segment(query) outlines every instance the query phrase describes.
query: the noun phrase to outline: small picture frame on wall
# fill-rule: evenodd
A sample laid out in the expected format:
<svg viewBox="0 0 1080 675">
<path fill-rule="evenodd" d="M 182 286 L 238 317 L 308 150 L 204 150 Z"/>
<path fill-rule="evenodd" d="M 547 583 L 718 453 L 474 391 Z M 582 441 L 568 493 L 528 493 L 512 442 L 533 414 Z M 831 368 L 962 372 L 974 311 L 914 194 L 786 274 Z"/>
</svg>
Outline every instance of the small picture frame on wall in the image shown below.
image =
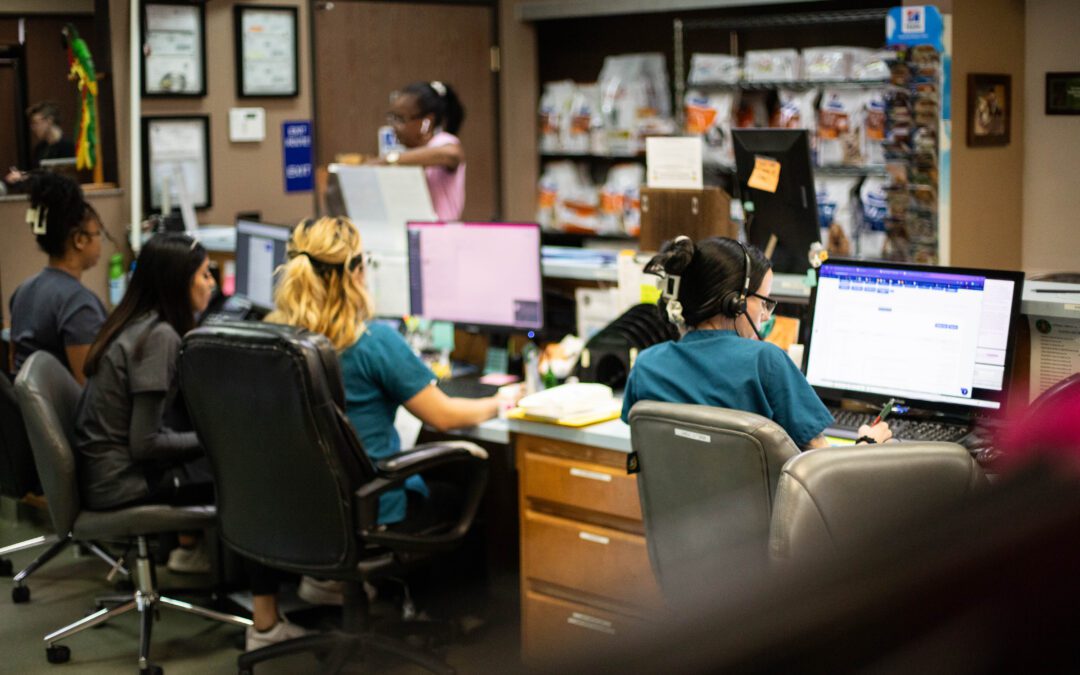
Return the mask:
<svg viewBox="0 0 1080 675">
<path fill-rule="evenodd" d="M 234 16 L 237 80 L 237 96 L 243 98 L 270 97 L 295 97 L 299 94 L 298 38 L 298 10 L 294 6 L 234 5 Z"/>
<path fill-rule="evenodd" d="M 209 208 L 212 203 L 209 121 L 209 115 L 191 115 L 187 116 L 155 116 L 142 118 L 144 207 L 146 213 L 162 212 L 166 205 L 181 207 L 188 202 L 195 208 Z"/>
<path fill-rule="evenodd" d="M 1007 74 L 988 74 L 972 73 L 968 75 L 967 145 L 973 147 L 996 146 L 1004 146 L 1010 143 L 1011 109 L 1011 76 Z"/>
<path fill-rule="evenodd" d="M 173 0 L 146 0 L 142 5 L 141 25 L 142 29 L 143 61 L 141 71 L 142 95 L 146 97 L 201 97 L 206 95 L 205 16 L 203 4 Z"/>
<path fill-rule="evenodd" d="M 1045 114 L 1050 115 L 1080 115 L 1080 72 L 1047 72 L 1046 77 L 1046 105 Z"/>
</svg>

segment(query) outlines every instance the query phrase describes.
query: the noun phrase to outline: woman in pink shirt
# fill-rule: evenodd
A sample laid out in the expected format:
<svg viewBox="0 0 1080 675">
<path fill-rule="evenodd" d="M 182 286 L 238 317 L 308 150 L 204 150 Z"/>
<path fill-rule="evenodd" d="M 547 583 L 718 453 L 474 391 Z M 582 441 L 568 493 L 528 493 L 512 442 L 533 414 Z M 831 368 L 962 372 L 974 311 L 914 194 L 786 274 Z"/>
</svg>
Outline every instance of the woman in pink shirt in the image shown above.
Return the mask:
<svg viewBox="0 0 1080 675">
<path fill-rule="evenodd" d="M 464 109 L 452 88 L 443 82 L 414 82 L 394 94 L 387 117 L 399 141 L 406 149 L 400 152 L 390 152 L 378 162 L 382 164 L 393 164 L 423 166 L 435 212 L 440 220 L 460 220 L 465 200 L 465 160 L 460 140 L 456 135 L 464 119 Z"/>
</svg>

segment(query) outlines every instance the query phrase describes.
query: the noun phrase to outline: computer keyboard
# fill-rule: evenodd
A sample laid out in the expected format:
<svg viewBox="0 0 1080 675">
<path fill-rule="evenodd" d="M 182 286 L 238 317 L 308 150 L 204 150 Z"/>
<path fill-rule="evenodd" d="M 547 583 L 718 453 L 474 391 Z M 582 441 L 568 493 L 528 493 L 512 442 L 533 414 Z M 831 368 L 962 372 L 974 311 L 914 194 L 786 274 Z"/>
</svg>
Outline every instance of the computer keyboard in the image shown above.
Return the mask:
<svg viewBox="0 0 1080 675">
<path fill-rule="evenodd" d="M 910 419 L 897 417 L 886 420 L 895 438 L 902 440 L 917 441 L 934 441 L 957 442 L 969 435 L 971 427 L 967 425 L 929 420 Z M 859 427 L 872 421 L 875 413 L 865 413 L 848 410 L 830 409 L 834 417 L 835 421 L 831 428 L 856 433 Z"/>
<path fill-rule="evenodd" d="M 498 391 L 498 386 L 494 385 L 481 383 L 476 377 L 459 377 L 447 380 L 443 380 L 438 383 L 438 387 L 448 396 L 474 399 L 494 396 Z"/>
</svg>

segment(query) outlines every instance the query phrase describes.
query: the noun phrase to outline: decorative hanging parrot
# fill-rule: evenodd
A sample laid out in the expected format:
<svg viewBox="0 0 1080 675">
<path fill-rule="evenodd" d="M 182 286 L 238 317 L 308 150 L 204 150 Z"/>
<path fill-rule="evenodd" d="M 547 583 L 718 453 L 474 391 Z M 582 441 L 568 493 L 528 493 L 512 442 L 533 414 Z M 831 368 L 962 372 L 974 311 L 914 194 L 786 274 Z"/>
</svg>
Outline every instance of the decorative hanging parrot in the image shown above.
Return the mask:
<svg viewBox="0 0 1080 675">
<path fill-rule="evenodd" d="M 91 169 L 97 165 L 97 146 L 98 140 L 96 99 L 98 92 L 98 84 L 93 59 L 87 44 L 79 35 L 75 26 L 69 22 L 62 31 L 66 39 L 69 68 L 69 79 L 76 82 L 80 98 L 80 123 L 76 141 L 76 169 Z"/>
</svg>

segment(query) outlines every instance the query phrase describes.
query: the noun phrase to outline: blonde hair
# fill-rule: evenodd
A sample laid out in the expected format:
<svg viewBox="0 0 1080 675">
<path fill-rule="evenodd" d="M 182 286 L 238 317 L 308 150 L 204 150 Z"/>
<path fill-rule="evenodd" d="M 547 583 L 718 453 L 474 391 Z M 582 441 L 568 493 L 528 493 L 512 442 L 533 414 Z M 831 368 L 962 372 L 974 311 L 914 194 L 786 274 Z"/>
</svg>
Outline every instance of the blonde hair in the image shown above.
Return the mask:
<svg viewBox="0 0 1080 675">
<path fill-rule="evenodd" d="M 288 260 L 280 270 L 280 279 L 274 294 L 275 310 L 265 319 L 272 322 L 298 326 L 325 335 L 338 351 L 353 345 L 362 333 L 365 321 L 374 314 L 373 303 L 370 295 L 351 270 L 362 256 L 362 240 L 356 225 L 344 217 L 324 217 L 303 221 L 294 228 L 287 248 Z"/>
</svg>

